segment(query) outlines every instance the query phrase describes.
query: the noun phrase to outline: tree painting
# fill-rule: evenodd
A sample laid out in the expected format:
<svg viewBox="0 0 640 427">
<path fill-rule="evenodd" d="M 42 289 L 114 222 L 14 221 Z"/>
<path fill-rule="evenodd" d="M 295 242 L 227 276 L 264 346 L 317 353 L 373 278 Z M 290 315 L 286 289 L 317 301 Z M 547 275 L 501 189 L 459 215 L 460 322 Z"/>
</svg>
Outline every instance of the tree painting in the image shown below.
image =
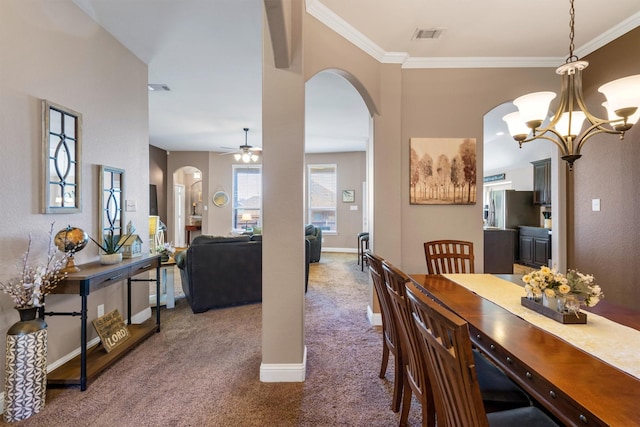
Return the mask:
<svg viewBox="0 0 640 427">
<path fill-rule="evenodd" d="M 476 204 L 476 138 L 411 138 L 410 143 L 410 204 Z"/>
</svg>

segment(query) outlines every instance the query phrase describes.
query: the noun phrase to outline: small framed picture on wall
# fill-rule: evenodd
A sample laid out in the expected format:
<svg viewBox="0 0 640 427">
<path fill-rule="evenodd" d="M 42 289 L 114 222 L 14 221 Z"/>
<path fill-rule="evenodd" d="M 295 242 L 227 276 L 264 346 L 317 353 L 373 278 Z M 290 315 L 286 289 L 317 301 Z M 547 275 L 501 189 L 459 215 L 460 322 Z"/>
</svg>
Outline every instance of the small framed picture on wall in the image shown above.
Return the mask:
<svg viewBox="0 0 640 427">
<path fill-rule="evenodd" d="M 355 201 L 355 190 L 343 190 L 342 193 L 342 201 L 346 203 L 351 203 Z"/>
</svg>

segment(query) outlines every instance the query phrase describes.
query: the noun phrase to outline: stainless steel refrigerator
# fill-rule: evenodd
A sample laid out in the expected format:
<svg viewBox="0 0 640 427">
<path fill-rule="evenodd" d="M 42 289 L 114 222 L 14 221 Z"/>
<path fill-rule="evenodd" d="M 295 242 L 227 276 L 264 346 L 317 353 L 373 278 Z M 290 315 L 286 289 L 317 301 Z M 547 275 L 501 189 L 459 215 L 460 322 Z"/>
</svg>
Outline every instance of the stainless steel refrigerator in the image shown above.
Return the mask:
<svg viewBox="0 0 640 427">
<path fill-rule="evenodd" d="M 533 191 L 498 190 L 489 192 L 488 226 L 500 228 L 511 229 L 521 225 L 532 226 L 540 226 L 540 211 L 539 207 L 533 204 Z"/>
</svg>

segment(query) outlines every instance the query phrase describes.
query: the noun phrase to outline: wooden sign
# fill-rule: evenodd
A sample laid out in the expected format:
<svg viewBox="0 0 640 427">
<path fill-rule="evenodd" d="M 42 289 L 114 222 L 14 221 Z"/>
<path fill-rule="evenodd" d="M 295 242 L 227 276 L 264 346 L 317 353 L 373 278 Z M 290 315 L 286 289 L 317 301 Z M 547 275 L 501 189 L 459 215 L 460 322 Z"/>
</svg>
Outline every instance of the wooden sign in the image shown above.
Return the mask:
<svg viewBox="0 0 640 427">
<path fill-rule="evenodd" d="M 96 319 L 92 322 L 99 336 L 106 351 L 109 352 L 115 348 L 130 337 L 130 334 L 119 311 L 116 309 Z"/>
</svg>

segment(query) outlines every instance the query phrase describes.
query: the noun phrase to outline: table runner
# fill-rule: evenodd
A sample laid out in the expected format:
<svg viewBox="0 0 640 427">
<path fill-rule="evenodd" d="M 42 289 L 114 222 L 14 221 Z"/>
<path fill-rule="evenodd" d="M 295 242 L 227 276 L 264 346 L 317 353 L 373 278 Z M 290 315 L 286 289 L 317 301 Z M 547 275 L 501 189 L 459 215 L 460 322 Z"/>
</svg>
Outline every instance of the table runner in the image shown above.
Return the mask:
<svg viewBox="0 0 640 427">
<path fill-rule="evenodd" d="M 588 312 L 587 324 L 567 325 L 559 323 L 521 305 L 520 298 L 525 296 L 524 288 L 508 281 L 489 274 L 446 274 L 445 277 L 518 316 L 530 323 L 560 338 L 578 348 L 627 373 L 640 379 L 640 331 L 617 323 L 598 315 Z"/>
</svg>

